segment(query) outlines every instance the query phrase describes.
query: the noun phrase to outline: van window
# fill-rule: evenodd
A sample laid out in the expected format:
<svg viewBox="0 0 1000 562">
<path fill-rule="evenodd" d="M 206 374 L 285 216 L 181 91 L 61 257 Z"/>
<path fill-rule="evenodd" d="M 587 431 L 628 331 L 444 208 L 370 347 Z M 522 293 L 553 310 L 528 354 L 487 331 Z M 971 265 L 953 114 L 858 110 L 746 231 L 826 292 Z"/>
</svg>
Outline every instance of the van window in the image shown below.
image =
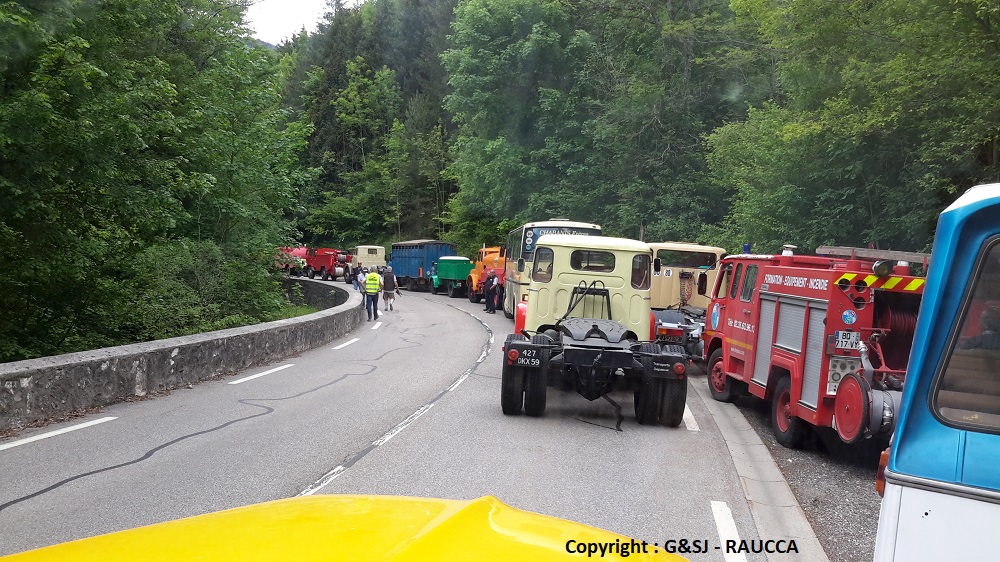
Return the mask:
<svg viewBox="0 0 1000 562">
<path fill-rule="evenodd" d="M 732 299 L 736 298 L 739 290 L 743 264 L 739 263 L 736 267 L 735 273 L 732 280 L 729 296 Z"/>
<path fill-rule="evenodd" d="M 576 250 L 571 253 L 570 264 L 573 270 L 609 273 L 614 271 L 615 267 L 615 255 L 609 252 L 589 250 Z"/>
<path fill-rule="evenodd" d="M 534 265 L 531 275 L 532 281 L 543 282 L 547 282 L 551 281 L 553 268 L 554 254 L 552 249 L 544 247 L 538 247 L 535 253 Z"/>
<path fill-rule="evenodd" d="M 660 259 L 663 266 L 668 267 L 698 268 L 703 269 L 715 269 L 718 259 L 714 253 L 693 251 L 675 250 L 661 249 L 657 251 L 656 257 Z"/>
<path fill-rule="evenodd" d="M 366 252 L 370 255 L 376 255 L 378 254 L 377 249 L 373 248 L 369 248 Z"/>
<path fill-rule="evenodd" d="M 932 409 L 949 425 L 971 430 L 1000 433 L 1000 237 L 996 237 L 986 243 L 972 277 L 970 296 L 958 318 L 951 348 L 947 355 L 932 394 Z"/>
<path fill-rule="evenodd" d="M 645 254 L 639 254 L 634 256 L 632 263 L 632 269 L 631 284 L 632 288 L 644 290 L 650 288 L 651 278 L 651 260 L 649 255 Z"/>
<path fill-rule="evenodd" d="M 744 277 L 740 294 L 740 300 L 743 302 L 750 302 L 755 284 L 756 282 L 758 267 L 757 265 L 749 265 L 746 270 L 746 274 Z"/>
</svg>

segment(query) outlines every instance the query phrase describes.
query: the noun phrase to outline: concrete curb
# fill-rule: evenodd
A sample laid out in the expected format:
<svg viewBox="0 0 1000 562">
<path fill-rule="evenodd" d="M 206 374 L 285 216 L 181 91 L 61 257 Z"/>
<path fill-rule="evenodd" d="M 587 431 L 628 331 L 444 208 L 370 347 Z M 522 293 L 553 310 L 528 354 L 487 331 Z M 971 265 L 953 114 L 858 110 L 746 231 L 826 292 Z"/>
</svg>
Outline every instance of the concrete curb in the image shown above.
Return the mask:
<svg viewBox="0 0 1000 562">
<path fill-rule="evenodd" d="M 72 413 L 121 402 L 131 397 L 142 397 L 149 393 L 173 389 L 218 376 L 226 375 L 294 355 L 338 338 L 352 331 L 362 323 L 361 295 L 333 284 L 297 278 L 307 300 L 330 302 L 331 291 L 346 292 L 346 303 L 310 315 L 260 324 L 161 340 L 0 364 L 0 430 L 21 429 L 32 423 L 65 416 Z M 336 296 L 343 301 L 344 294 Z"/>
<path fill-rule="evenodd" d="M 731 405 L 716 402 L 705 385 L 695 384 L 694 387 L 719 428 L 729 450 L 744 492 L 760 538 L 764 540 L 783 540 L 794 539 L 799 553 L 779 554 L 766 554 L 767 560 L 777 562 L 830 562 L 798 502 L 767 448 L 737 408 Z"/>
</svg>

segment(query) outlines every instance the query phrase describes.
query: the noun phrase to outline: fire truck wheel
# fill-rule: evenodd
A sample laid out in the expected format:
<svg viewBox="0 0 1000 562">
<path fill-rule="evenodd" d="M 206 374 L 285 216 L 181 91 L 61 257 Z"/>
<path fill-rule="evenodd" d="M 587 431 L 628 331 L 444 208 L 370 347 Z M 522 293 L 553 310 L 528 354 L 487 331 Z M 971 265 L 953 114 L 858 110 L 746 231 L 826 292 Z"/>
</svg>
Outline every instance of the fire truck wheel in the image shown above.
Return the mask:
<svg viewBox="0 0 1000 562">
<path fill-rule="evenodd" d="M 682 422 L 685 408 L 687 392 L 687 378 L 680 380 L 661 380 L 662 391 L 660 415 L 660 422 L 669 427 L 678 427 Z"/>
<path fill-rule="evenodd" d="M 648 356 L 642 356 L 641 361 L 643 368 L 642 377 L 635 395 L 636 411 L 636 419 L 640 425 L 655 425 L 659 419 L 663 391 L 661 387 L 663 381 L 652 377 L 653 367 L 653 358 Z"/>
<path fill-rule="evenodd" d="M 470 302 L 474 304 L 478 304 L 482 299 L 482 295 L 478 294 L 474 289 L 472 284 L 470 282 L 467 296 Z"/>
<path fill-rule="evenodd" d="M 724 364 L 722 360 L 722 349 L 720 348 L 712 353 L 708 363 L 709 385 L 711 393 L 714 399 L 721 402 L 732 402 L 735 398 L 735 394 L 733 386 L 733 379 L 726 374 L 724 370 Z"/>
<path fill-rule="evenodd" d="M 508 364 L 506 355 L 503 357 L 502 378 L 501 401 L 502 410 L 505 415 L 517 415 L 521 413 L 522 408 L 524 401 L 523 369 L 512 366 Z M 517 334 L 511 334 L 507 336 L 506 343 L 517 340 L 522 342 L 526 339 L 523 335 Z"/>
<path fill-rule="evenodd" d="M 330 280 L 330 276 L 326 270 L 325 269 L 321 271 L 322 276 L 322 280 L 326 281 Z"/>
<path fill-rule="evenodd" d="M 306 272 L 308 276 L 309 279 L 314 279 L 315 277 L 316 271 L 311 268 L 306 268 Z"/>
<path fill-rule="evenodd" d="M 773 432 L 777 441 L 786 448 L 796 448 L 801 445 L 807 429 L 804 421 L 794 416 L 791 410 L 791 389 L 790 377 L 786 375 L 781 377 L 776 385 L 771 405 L 771 423 Z"/>
</svg>

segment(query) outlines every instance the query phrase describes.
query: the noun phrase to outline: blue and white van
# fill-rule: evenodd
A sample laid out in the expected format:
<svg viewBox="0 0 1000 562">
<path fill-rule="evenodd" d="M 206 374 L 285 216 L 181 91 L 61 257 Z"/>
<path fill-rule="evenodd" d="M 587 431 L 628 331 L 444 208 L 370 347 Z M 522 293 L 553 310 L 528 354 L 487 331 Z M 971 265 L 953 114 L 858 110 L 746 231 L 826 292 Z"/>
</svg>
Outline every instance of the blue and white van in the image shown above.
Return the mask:
<svg viewBox="0 0 1000 562">
<path fill-rule="evenodd" d="M 891 448 L 884 469 L 884 489 L 874 558 L 876 562 L 969 561 L 1000 560 L 1000 356 L 1000 183 L 973 187 L 941 214 L 906 378 Z"/>
</svg>

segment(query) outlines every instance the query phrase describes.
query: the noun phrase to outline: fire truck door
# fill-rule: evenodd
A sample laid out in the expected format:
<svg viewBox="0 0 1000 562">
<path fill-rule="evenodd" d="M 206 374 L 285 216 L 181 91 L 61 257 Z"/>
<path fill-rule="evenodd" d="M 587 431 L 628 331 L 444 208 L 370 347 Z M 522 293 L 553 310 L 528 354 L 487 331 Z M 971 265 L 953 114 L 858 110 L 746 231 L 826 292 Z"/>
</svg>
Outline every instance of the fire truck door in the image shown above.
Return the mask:
<svg viewBox="0 0 1000 562">
<path fill-rule="evenodd" d="M 754 354 L 753 352 L 757 337 L 756 335 L 759 297 L 756 285 L 758 270 L 758 265 L 752 264 L 746 264 L 741 281 L 739 277 L 740 270 L 739 265 L 728 298 L 727 334 L 732 360 L 731 367 L 734 373 L 739 373 L 744 380 L 750 377 L 753 372 Z"/>
</svg>

